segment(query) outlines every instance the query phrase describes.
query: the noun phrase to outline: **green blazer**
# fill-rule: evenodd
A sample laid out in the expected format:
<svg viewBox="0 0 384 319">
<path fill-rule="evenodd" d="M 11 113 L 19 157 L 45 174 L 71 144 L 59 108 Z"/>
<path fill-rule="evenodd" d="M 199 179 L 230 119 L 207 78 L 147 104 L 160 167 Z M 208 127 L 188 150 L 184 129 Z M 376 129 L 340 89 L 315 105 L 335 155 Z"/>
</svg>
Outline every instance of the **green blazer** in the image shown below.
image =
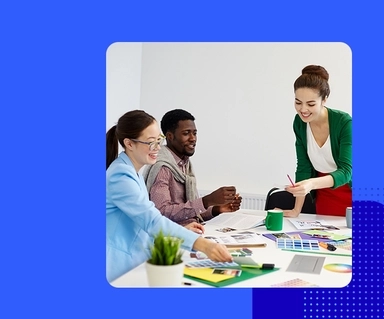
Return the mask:
<svg viewBox="0 0 384 319">
<path fill-rule="evenodd" d="M 334 188 L 347 184 L 352 188 L 352 118 L 348 113 L 338 110 L 327 108 L 330 134 L 331 149 L 334 160 L 337 166 L 335 171 L 330 173 L 334 180 Z M 307 123 L 304 123 L 300 118 L 298 114 L 296 114 L 293 124 L 293 129 L 296 136 L 296 147 L 297 165 L 295 177 L 296 182 L 298 182 L 310 178 L 317 177 L 316 172 L 307 154 L 307 137 L 306 133 Z"/>
</svg>

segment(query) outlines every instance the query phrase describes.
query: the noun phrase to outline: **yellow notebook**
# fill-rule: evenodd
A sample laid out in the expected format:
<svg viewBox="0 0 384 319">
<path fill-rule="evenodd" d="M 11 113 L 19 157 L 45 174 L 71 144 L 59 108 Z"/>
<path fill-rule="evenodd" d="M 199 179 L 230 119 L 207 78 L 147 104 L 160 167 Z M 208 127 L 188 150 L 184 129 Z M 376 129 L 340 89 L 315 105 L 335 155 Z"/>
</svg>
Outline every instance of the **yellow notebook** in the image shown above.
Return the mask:
<svg viewBox="0 0 384 319">
<path fill-rule="evenodd" d="M 184 272 L 184 274 L 193 277 L 205 280 L 211 282 L 218 282 L 229 279 L 233 278 L 233 276 L 221 274 L 213 274 L 213 269 L 211 268 L 191 268 L 185 267 Z"/>
</svg>

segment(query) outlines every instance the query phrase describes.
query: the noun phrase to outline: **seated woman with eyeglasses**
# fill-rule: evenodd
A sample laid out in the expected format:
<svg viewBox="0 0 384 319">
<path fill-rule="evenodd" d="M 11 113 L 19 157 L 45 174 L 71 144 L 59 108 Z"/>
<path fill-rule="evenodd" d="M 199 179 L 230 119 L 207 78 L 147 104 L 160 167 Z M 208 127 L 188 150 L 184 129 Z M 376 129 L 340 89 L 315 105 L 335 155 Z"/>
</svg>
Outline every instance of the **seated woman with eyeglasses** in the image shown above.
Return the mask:
<svg viewBox="0 0 384 319">
<path fill-rule="evenodd" d="M 185 227 L 178 225 L 162 215 L 149 199 L 147 188 L 139 171 L 145 164 L 154 164 L 159 150 L 165 138 L 160 134 L 159 126 L 154 117 L 141 110 L 134 110 L 124 114 L 118 121 L 107 133 L 106 210 L 106 220 L 107 280 L 110 282 L 147 260 L 150 252 L 150 246 L 153 242 L 153 238 L 161 229 L 165 234 L 183 239 L 183 249 L 200 251 L 206 254 L 212 261 L 233 261 L 226 247 L 201 237 L 198 233 L 204 230 L 203 226 L 197 223 L 190 224 Z M 123 147 L 124 151 L 118 155 L 118 143 Z"/>
</svg>

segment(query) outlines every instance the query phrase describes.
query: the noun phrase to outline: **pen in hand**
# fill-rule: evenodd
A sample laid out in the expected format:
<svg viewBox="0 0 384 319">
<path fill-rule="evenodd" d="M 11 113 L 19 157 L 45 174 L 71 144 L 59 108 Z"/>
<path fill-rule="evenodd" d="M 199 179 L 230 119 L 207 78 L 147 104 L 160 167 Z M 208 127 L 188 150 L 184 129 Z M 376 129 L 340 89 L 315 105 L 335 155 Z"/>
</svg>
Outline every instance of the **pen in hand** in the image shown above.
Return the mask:
<svg viewBox="0 0 384 319">
<path fill-rule="evenodd" d="M 292 180 L 289 175 L 288 173 L 287 176 L 293 188 L 294 186 L 295 188 L 295 186 Z"/>
</svg>

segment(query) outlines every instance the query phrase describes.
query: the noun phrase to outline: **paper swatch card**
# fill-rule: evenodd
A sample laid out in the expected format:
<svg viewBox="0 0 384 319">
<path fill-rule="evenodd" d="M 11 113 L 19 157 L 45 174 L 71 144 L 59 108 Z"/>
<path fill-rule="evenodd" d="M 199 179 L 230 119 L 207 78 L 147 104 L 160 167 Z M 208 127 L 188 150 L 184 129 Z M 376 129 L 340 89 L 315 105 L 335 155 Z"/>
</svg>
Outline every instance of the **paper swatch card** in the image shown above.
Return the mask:
<svg viewBox="0 0 384 319">
<path fill-rule="evenodd" d="M 205 259 L 201 260 L 193 261 L 186 263 L 185 267 L 186 266 L 188 268 L 239 268 L 239 266 L 237 263 L 233 262 L 215 262 L 209 259 Z"/>
<path fill-rule="evenodd" d="M 299 278 L 295 278 L 295 279 L 271 285 L 271 287 L 319 287 L 318 285 L 308 282 Z"/>
<path fill-rule="evenodd" d="M 319 243 L 317 240 L 301 239 L 278 238 L 277 238 L 277 248 L 281 249 L 298 250 L 309 251 L 320 250 Z"/>
<path fill-rule="evenodd" d="M 340 241 L 333 241 L 328 243 L 331 244 L 338 248 L 344 249 L 350 251 L 352 251 L 352 241 L 348 240 L 344 240 Z"/>
</svg>

